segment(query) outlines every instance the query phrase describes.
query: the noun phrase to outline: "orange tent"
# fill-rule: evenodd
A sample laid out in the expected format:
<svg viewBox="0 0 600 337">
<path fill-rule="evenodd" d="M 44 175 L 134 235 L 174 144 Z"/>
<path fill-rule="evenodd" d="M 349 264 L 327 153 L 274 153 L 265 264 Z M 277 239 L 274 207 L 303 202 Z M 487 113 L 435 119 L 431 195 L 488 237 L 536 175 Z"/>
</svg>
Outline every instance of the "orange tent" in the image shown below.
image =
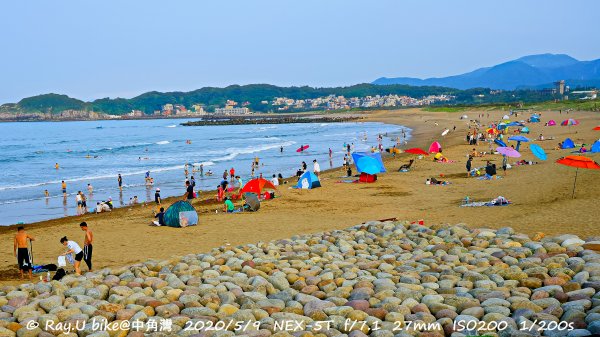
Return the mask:
<svg viewBox="0 0 600 337">
<path fill-rule="evenodd" d="M 573 188 L 572 198 L 574 198 L 575 193 L 576 181 L 579 168 L 600 170 L 600 165 L 594 161 L 590 158 L 584 156 L 580 156 L 572 155 L 573 156 L 568 156 L 560 158 L 556 161 L 559 165 L 560 164 L 576 168 L 576 173 Z"/>
<path fill-rule="evenodd" d="M 242 188 L 241 192 L 244 193 L 255 193 L 259 196 L 261 194 L 263 189 L 268 189 L 275 190 L 276 188 L 271 182 L 265 179 L 260 178 L 256 178 L 256 179 L 251 180 Z"/>
</svg>

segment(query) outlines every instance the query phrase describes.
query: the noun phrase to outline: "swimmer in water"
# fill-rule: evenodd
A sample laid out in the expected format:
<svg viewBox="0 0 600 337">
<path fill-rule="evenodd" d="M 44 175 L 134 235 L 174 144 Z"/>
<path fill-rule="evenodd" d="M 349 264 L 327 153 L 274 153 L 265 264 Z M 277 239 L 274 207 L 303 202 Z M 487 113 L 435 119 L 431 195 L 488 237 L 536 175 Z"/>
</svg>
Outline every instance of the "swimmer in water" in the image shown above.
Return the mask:
<svg viewBox="0 0 600 337">
<path fill-rule="evenodd" d="M 55 163 L 55 169 L 59 170 L 57 169 L 59 169 L 59 164 L 57 163 Z"/>
</svg>

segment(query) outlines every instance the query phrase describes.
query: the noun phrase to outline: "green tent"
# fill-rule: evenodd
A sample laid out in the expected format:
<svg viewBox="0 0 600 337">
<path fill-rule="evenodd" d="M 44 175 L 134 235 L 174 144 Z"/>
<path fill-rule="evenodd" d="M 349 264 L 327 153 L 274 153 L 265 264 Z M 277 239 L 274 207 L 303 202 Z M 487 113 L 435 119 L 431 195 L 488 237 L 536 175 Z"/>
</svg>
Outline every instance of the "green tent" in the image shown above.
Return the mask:
<svg viewBox="0 0 600 337">
<path fill-rule="evenodd" d="M 166 225 L 172 227 L 185 227 L 195 225 L 197 225 L 198 221 L 198 215 L 196 211 L 192 205 L 188 202 L 184 201 L 177 201 L 168 208 L 165 213 L 164 220 Z"/>
</svg>

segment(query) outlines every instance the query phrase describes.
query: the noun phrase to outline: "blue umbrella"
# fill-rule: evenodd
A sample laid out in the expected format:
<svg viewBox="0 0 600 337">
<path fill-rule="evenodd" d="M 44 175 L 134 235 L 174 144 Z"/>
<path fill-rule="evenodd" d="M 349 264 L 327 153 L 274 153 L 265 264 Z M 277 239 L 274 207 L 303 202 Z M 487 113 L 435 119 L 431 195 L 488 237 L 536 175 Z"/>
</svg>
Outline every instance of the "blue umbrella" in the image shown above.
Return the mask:
<svg viewBox="0 0 600 337">
<path fill-rule="evenodd" d="M 368 174 L 373 175 L 381 172 L 380 166 L 378 161 L 375 159 L 371 157 L 361 157 L 355 164 L 359 172 Z"/>
<path fill-rule="evenodd" d="M 545 152 L 539 145 L 535 144 L 530 144 L 530 146 L 529 146 L 531 151 L 535 156 L 541 160 L 546 160 L 547 158 L 547 156 Z"/>
<path fill-rule="evenodd" d="M 529 139 L 526 137 L 518 135 L 519 136 L 513 136 L 508 138 L 509 141 L 516 141 L 517 143 L 517 145 L 516 150 L 519 151 L 521 141 L 522 142 L 529 142 Z"/>
</svg>

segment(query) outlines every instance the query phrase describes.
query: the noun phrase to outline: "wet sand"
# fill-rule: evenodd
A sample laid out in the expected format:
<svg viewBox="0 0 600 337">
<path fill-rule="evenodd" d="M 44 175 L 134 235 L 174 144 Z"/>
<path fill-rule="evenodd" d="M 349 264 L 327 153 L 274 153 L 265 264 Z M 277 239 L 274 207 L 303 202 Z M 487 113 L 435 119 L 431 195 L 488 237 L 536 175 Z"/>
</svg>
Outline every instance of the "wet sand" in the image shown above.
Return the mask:
<svg viewBox="0 0 600 337">
<path fill-rule="evenodd" d="M 289 188 L 296 180 L 279 187 L 276 199 L 264 202 L 257 213 L 223 214 L 221 203 L 201 201 L 214 196 L 213 192 L 204 193 L 193 203 L 200 215 L 200 225 L 186 228 L 150 227 L 154 205 L 126 207 L 107 213 L 57 219 L 26 225 L 27 231 L 37 239 L 33 245 L 34 264 L 54 263 L 64 247 L 58 241 L 64 235 L 83 244 L 83 233 L 79 228 L 80 221 L 86 221 L 94 232 L 94 269 L 121 266 L 152 258 L 163 259 L 178 255 L 203 252 L 225 244 L 234 245 L 290 237 L 296 234 L 340 229 L 371 220 L 394 218 L 416 221 L 422 218 L 425 224 L 442 223 L 465 223 L 470 226 L 495 228 L 510 226 L 519 232 L 552 234 L 571 233 L 581 237 L 600 236 L 600 220 L 595 212 L 600 196 L 600 171 L 578 170 L 576 199 L 571 198 L 575 169 L 553 163 L 557 158 L 570 154 L 569 150 L 553 150 L 567 135 L 576 142 L 590 144 L 600 137 L 600 132 L 591 129 L 600 123 L 599 114 L 590 112 L 572 112 L 568 114 L 542 111 L 542 122 L 553 118 L 559 123 L 566 118 L 576 118 L 581 122 L 579 126 L 565 127 L 558 126 L 544 127 L 544 123 L 529 124 L 532 139 L 540 134 L 557 139 L 536 142 L 548 152 L 548 160 L 537 165 L 513 167 L 503 179 L 486 181 L 466 177 L 466 155 L 473 149 L 465 141 L 467 122 L 458 118 L 465 113 L 473 119 L 480 112 L 440 113 L 410 109 L 369 113 L 368 120 L 400 124 L 413 128 L 413 138 L 407 147 L 420 147 L 427 150 L 431 141 L 440 141 L 445 156 L 456 162 L 443 164 L 433 162 L 431 156 L 416 161 L 411 172 L 395 172 L 399 166 L 416 156 L 405 154 L 386 159 L 388 174 L 382 174 L 375 184 L 343 183 L 345 173 L 339 168 L 322 174 L 322 188 L 311 190 L 297 190 Z M 12 243 L 16 227 L 0 227 L 0 240 L 5 248 L 0 251 L 0 283 L 16 283 L 17 272 Z M 466 195 L 475 201 L 488 201 L 500 195 L 513 201 L 511 206 L 466 208 L 458 206 Z M 473 160 L 473 167 L 484 166 L 487 159 L 492 160 L 500 169 L 502 158 L 498 154 Z M 484 124 L 500 119 L 506 113 L 501 111 L 485 111 Z M 445 186 L 424 185 L 428 177 L 449 180 L 452 184 Z M 522 144 L 523 159 L 537 160 L 530 152 L 527 144 Z M 444 137 L 440 135 L 443 130 L 455 126 L 457 130 Z M 488 151 L 488 143 L 479 143 L 478 151 Z M 164 201 L 165 207 L 179 198 L 170 198 Z M 600 154 L 587 154 L 599 162 Z"/>
</svg>

